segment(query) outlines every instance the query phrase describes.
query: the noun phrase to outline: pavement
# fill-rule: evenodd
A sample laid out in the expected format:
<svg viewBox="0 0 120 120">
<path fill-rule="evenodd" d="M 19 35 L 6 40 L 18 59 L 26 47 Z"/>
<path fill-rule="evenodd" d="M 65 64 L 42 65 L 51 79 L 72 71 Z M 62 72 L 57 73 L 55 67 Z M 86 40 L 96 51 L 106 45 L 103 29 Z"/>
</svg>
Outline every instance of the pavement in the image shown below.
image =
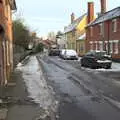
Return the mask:
<svg viewBox="0 0 120 120">
<path fill-rule="evenodd" d="M 26 84 L 25 81 L 24 74 L 23 70 L 21 69 L 17 69 L 21 67 L 17 67 L 14 72 L 11 80 L 8 84 L 8 86 L 4 87 L 1 88 L 2 91 L 0 95 L 0 120 L 50 120 L 50 116 L 48 114 L 46 109 L 42 109 L 44 108 L 38 103 L 30 96 L 29 89 Z M 31 62 L 29 58 L 27 58 L 21 63 L 23 66 L 23 67 L 28 69 L 28 70 L 32 70 L 28 68 L 30 64 L 31 66 Z M 31 71 L 27 71 L 29 72 L 25 73 L 27 75 L 31 75 L 35 74 Z M 40 81 L 40 76 L 34 76 L 32 79 L 33 81 L 38 77 Z M 31 80 L 30 78 L 26 78 L 27 80 Z M 32 64 L 33 66 L 34 64 L 34 63 Z M 35 89 L 34 87 L 33 90 Z M 37 62 L 37 59 L 36 60 Z"/>
<path fill-rule="evenodd" d="M 12 82 L 13 84 L 13 82 L 17 84 L 15 84 L 11 86 L 12 85 L 5 87 L 7 88 L 3 88 L 3 92 L 1 97 L 2 101 L 0 111 L 0 120 L 32 120 L 37 116 L 39 109 L 38 105 L 32 102 L 31 98 L 28 97 L 28 93 L 26 88 L 22 77 L 21 72 L 15 71 L 13 76 Z"/>
</svg>

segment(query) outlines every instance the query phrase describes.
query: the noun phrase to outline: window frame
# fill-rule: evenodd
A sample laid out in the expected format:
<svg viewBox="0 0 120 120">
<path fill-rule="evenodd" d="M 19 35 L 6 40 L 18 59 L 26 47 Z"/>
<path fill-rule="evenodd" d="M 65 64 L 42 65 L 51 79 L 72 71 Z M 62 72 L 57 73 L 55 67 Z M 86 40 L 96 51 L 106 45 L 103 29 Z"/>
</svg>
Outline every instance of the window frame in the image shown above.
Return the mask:
<svg viewBox="0 0 120 120">
<path fill-rule="evenodd" d="M 92 38 L 93 34 L 93 26 L 91 26 L 90 29 L 90 35 Z"/>
<path fill-rule="evenodd" d="M 113 19 L 112 22 L 112 30 L 113 32 L 117 32 L 117 19 Z"/>
<path fill-rule="evenodd" d="M 115 48 L 114 49 L 115 51 L 114 52 L 115 54 L 119 54 L 119 42 L 118 41 L 114 41 Z"/>
<path fill-rule="evenodd" d="M 104 31 L 103 32 L 104 28 L 104 23 L 100 23 L 99 25 L 99 29 L 100 35 L 103 35 Z"/>
</svg>

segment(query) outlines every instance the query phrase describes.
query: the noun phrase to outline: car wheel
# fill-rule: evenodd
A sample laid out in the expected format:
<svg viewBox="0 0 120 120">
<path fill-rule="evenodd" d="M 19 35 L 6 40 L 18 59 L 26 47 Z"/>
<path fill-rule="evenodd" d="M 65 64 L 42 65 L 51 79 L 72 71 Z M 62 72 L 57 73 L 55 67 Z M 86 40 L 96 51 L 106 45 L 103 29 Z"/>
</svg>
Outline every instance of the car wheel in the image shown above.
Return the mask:
<svg viewBox="0 0 120 120">
<path fill-rule="evenodd" d="M 81 63 L 81 67 L 84 67 L 84 65 L 81 61 L 80 65 Z"/>
<path fill-rule="evenodd" d="M 97 69 L 97 66 L 92 66 L 91 69 Z"/>
<path fill-rule="evenodd" d="M 66 60 L 65 56 L 63 59 Z"/>
<path fill-rule="evenodd" d="M 92 69 L 96 69 L 99 68 L 95 65 L 91 64 L 90 67 Z"/>
<path fill-rule="evenodd" d="M 106 66 L 103 68 L 107 69 L 111 69 L 111 68 L 110 64 L 109 66 Z"/>
</svg>

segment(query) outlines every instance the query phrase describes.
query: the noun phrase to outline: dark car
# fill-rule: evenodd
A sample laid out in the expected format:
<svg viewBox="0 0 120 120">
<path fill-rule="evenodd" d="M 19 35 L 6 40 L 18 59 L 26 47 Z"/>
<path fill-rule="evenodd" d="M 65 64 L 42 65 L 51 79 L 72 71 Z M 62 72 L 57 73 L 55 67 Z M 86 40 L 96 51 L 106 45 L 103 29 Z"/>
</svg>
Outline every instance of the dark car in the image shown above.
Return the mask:
<svg viewBox="0 0 120 120">
<path fill-rule="evenodd" d="M 59 56 L 60 54 L 60 50 L 58 49 L 50 49 L 48 55 L 51 56 Z"/>
<path fill-rule="evenodd" d="M 100 68 L 110 69 L 112 64 L 111 56 L 106 54 L 106 51 L 92 51 L 90 52 L 89 52 L 84 56 L 81 58 L 81 66 L 88 67 L 95 69 Z"/>
</svg>

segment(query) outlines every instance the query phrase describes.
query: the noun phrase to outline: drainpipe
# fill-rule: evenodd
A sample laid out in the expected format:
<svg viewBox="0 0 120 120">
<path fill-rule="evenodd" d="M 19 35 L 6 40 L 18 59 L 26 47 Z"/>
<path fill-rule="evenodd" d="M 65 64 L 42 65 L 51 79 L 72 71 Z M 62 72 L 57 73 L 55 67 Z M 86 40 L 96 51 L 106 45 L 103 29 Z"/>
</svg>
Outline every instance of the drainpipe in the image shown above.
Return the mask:
<svg viewBox="0 0 120 120">
<path fill-rule="evenodd" d="M 109 41 L 110 37 L 110 21 L 108 21 L 108 52 L 107 50 L 108 54 L 109 56 L 110 54 L 110 39 Z"/>
<path fill-rule="evenodd" d="M 103 21 L 102 26 L 103 33 L 102 36 L 103 48 L 104 52 L 105 50 L 105 23 Z"/>
</svg>

